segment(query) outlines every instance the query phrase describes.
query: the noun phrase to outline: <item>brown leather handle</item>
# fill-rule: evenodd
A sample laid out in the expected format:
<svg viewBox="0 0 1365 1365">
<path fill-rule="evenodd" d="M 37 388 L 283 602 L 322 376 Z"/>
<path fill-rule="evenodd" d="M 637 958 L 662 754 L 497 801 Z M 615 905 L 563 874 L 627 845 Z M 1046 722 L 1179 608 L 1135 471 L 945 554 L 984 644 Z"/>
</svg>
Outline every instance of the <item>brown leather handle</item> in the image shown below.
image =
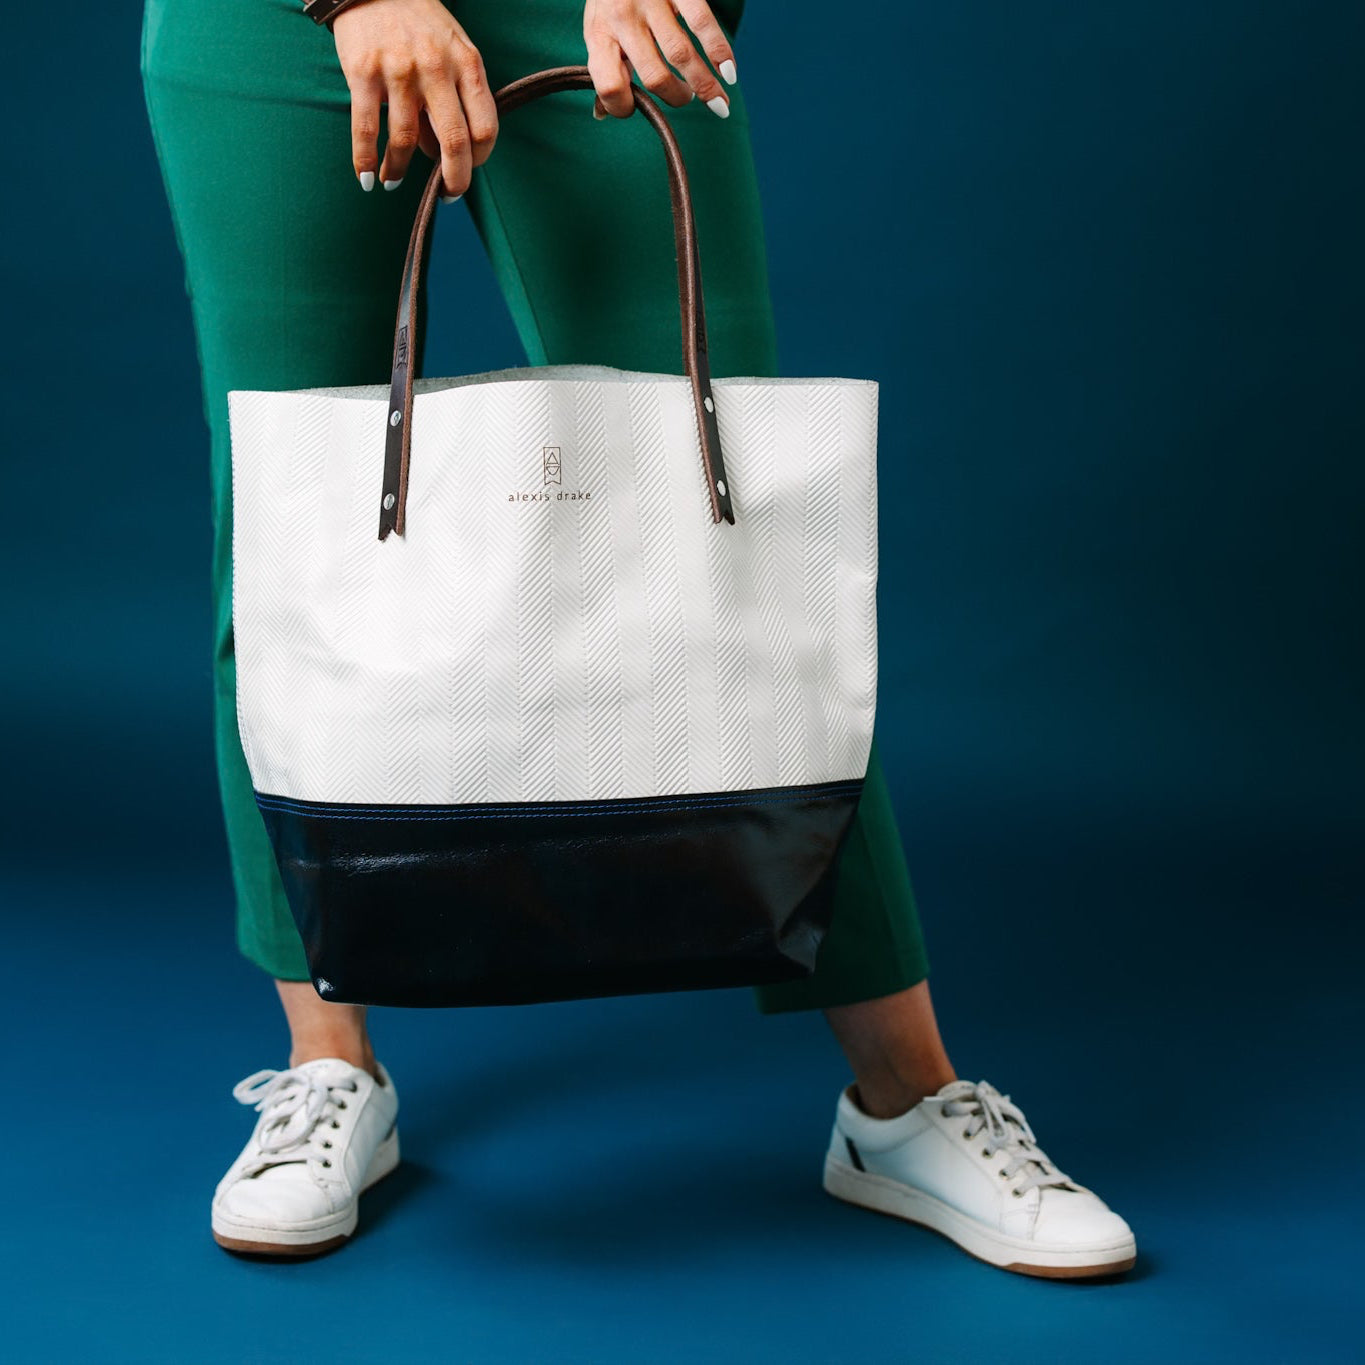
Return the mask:
<svg viewBox="0 0 1365 1365">
<path fill-rule="evenodd" d="M 663 142 L 669 179 L 677 261 L 684 369 L 691 382 L 713 522 L 734 520 L 728 483 L 725 476 L 707 355 L 702 288 L 694 217 L 683 158 L 674 134 L 662 112 L 638 85 L 631 84 L 636 109 L 649 121 Z M 442 183 L 440 163 L 434 165 L 417 210 L 404 267 L 396 326 L 378 539 L 384 540 L 392 530 L 403 535 L 410 454 L 414 372 L 411 355 L 416 301 L 419 296 L 423 247 Z M 496 93 L 495 100 L 500 115 L 542 96 L 566 90 L 595 88 L 585 64 L 546 69 L 510 83 Z"/>
</svg>

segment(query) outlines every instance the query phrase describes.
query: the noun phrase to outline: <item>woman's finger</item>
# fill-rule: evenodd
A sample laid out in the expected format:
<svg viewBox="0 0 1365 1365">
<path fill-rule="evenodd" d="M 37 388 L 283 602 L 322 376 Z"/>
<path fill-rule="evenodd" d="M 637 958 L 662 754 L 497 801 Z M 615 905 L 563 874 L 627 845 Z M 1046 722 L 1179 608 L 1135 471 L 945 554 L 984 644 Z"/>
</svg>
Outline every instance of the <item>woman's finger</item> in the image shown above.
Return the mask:
<svg viewBox="0 0 1365 1365">
<path fill-rule="evenodd" d="M 625 25 L 617 35 L 621 48 L 632 64 L 642 85 L 669 105 L 677 107 L 687 104 L 693 97 L 693 92 L 686 82 L 672 72 L 661 54 L 653 33 L 642 22 Z"/>
<path fill-rule="evenodd" d="M 428 93 L 427 115 L 438 138 L 442 171 L 442 200 L 447 201 L 464 194 L 468 187 L 472 172 L 471 135 L 466 116 L 454 82 L 436 83 Z"/>
<path fill-rule="evenodd" d="M 697 39 L 711 64 L 728 85 L 738 82 L 733 48 L 706 0 L 676 0 L 676 7 Z"/>
<path fill-rule="evenodd" d="M 471 157 L 473 166 L 482 165 L 492 152 L 499 131 L 499 117 L 493 93 L 489 85 L 481 54 L 472 46 L 457 56 L 456 65 L 459 96 L 462 103 L 470 141 Z"/>
<path fill-rule="evenodd" d="M 417 143 L 421 105 L 415 82 L 409 71 L 388 75 L 387 126 L 387 142 L 380 170 L 380 178 L 386 190 L 395 188 L 405 176 Z"/>
<path fill-rule="evenodd" d="M 679 21 L 679 14 L 667 0 L 659 0 L 649 8 L 647 15 L 654 39 L 663 56 L 692 90 L 720 117 L 728 117 L 729 107 L 720 82 L 701 55 L 689 34 Z"/>
<path fill-rule="evenodd" d="M 373 188 L 379 164 L 377 145 L 383 84 L 377 73 L 371 75 L 357 76 L 350 81 L 351 97 L 351 123 L 353 167 L 362 187 L 367 191 Z"/>
<path fill-rule="evenodd" d="M 597 100 L 607 113 L 618 118 L 629 117 L 634 111 L 634 98 L 630 89 L 630 68 L 615 39 L 608 34 L 594 33 L 587 35 L 589 72 L 597 92 Z"/>
</svg>

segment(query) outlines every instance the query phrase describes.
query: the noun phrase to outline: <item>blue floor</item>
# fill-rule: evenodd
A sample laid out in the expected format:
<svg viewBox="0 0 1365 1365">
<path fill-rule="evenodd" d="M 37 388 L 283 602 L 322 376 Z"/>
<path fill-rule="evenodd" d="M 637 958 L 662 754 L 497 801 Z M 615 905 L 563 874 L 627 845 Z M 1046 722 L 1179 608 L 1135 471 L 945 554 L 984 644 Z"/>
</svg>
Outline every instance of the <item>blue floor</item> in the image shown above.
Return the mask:
<svg viewBox="0 0 1365 1365">
<path fill-rule="evenodd" d="M 945 1036 L 959 1074 L 988 1077 L 1022 1104 L 1049 1153 L 1126 1215 L 1139 1236 L 1140 1264 L 1126 1279 L 1085 1285 L 1030 1280 L 985 1267 L 929 1231 L 835 1202 L 820 1189 L 818 1170 L 844 1063 L 819 1015 L 758 1016 L 745 990 L 465 1011 L 374 1011 L 374 1037 L 400 1091 L 404 1165 L 364 1199 L 358 1238 L 333 1256 L 286 1266 L 228 1256 L 209 1237 L 208 1197 L 255 1118 L 228 1091 L 249 1070 L 284 1065 L 284 1039 L 269 979 L 235 953 L 223 873 L 139 868 L 94 880 L 61 868 L 10 868 L 4 883 L 8 1186 L 0 1255 L 3 1357 L 7 1362 L 416 1362 L 1323 1361 L 1351 1359 L 1361 1272 L 1360 904 L 1343 847 L 1164 830 L 1166 845 L 1111 827 L 1077 834 L 1075 849 L 992 836 L 990 856 L 936 839 L 917 876 Z"/>
</svg>

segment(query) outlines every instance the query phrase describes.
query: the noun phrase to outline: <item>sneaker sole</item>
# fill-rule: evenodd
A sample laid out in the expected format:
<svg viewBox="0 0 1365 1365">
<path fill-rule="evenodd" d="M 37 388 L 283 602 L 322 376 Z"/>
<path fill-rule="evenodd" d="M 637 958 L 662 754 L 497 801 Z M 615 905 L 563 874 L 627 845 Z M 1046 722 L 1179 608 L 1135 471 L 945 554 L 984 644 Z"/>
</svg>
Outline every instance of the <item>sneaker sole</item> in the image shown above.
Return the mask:
<svg viewBox="0 0 1365 1365">
<path fill-rule="evenodd" d="M 351 1239 L 358 1225 L 358 1205 L 360 1196 L 394 1170 L 401 1159 L 396 1125 L 375 1149 L 355 1201 L 347 1210 L 296 1228 L 281 1229 L 263 1228 L 232 1218 L 216 1209 L 212 1213 L 212 1233 L 216 1242 L 227 1250 L 284 1257 L 311 1256 L 339 1247 Z"/>
<path fill-rule="evenodd" d="M 1136 1240 L 1130 1237 L 1077 1249 L 1044 1250 L 1027 1241 L 990 1230 L 935 1197 L 894 1180 L 857 1169 L 828 1154 L 824 1166 L 823 1189 L 835 1198 L 927 1227 L 944 1236 L 976 1258 L 995 1267 L 1021 1274 L 1050 1278 L 1083 1278 L 1118 1274 L 1132 1268 L 1136 1261 Z"/>
</svg>

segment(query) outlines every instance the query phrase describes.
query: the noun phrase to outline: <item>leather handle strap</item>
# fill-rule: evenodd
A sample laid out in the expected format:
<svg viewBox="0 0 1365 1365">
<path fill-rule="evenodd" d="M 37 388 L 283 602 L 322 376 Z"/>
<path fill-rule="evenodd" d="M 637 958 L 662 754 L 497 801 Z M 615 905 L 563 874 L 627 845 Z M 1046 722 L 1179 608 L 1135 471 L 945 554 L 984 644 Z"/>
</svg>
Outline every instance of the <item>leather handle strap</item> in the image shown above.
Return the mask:
<svg viewBox="0 0 1365 1365">
<path fill-rule="evenodd" d="M 675 239 L 682 332 L 683 367 L 691 382 L 713 522 L 735 520 L 724 469 L 708 361 L 700 266 L 695 223 L 685 167 L 677 140 L 663 113 L 638 85 L 631 85 L 636 108 L 652 126 L 663 143 L 667 164 Z M 440 163 L 433 167 L 418 207 L 405 261 L 396 323 L 378 538 L 384 541 L 391 531 L 404 535 L 411 441 L 414 371 L 412 354 L 423 250 L 442 183 Z M 496 93 L 495 100 L 500 115 L 540 97 L 561 91 L 595 88 L 587 66 L 575 65 L 546 69 L 511 82 Z"/>
</svg>

